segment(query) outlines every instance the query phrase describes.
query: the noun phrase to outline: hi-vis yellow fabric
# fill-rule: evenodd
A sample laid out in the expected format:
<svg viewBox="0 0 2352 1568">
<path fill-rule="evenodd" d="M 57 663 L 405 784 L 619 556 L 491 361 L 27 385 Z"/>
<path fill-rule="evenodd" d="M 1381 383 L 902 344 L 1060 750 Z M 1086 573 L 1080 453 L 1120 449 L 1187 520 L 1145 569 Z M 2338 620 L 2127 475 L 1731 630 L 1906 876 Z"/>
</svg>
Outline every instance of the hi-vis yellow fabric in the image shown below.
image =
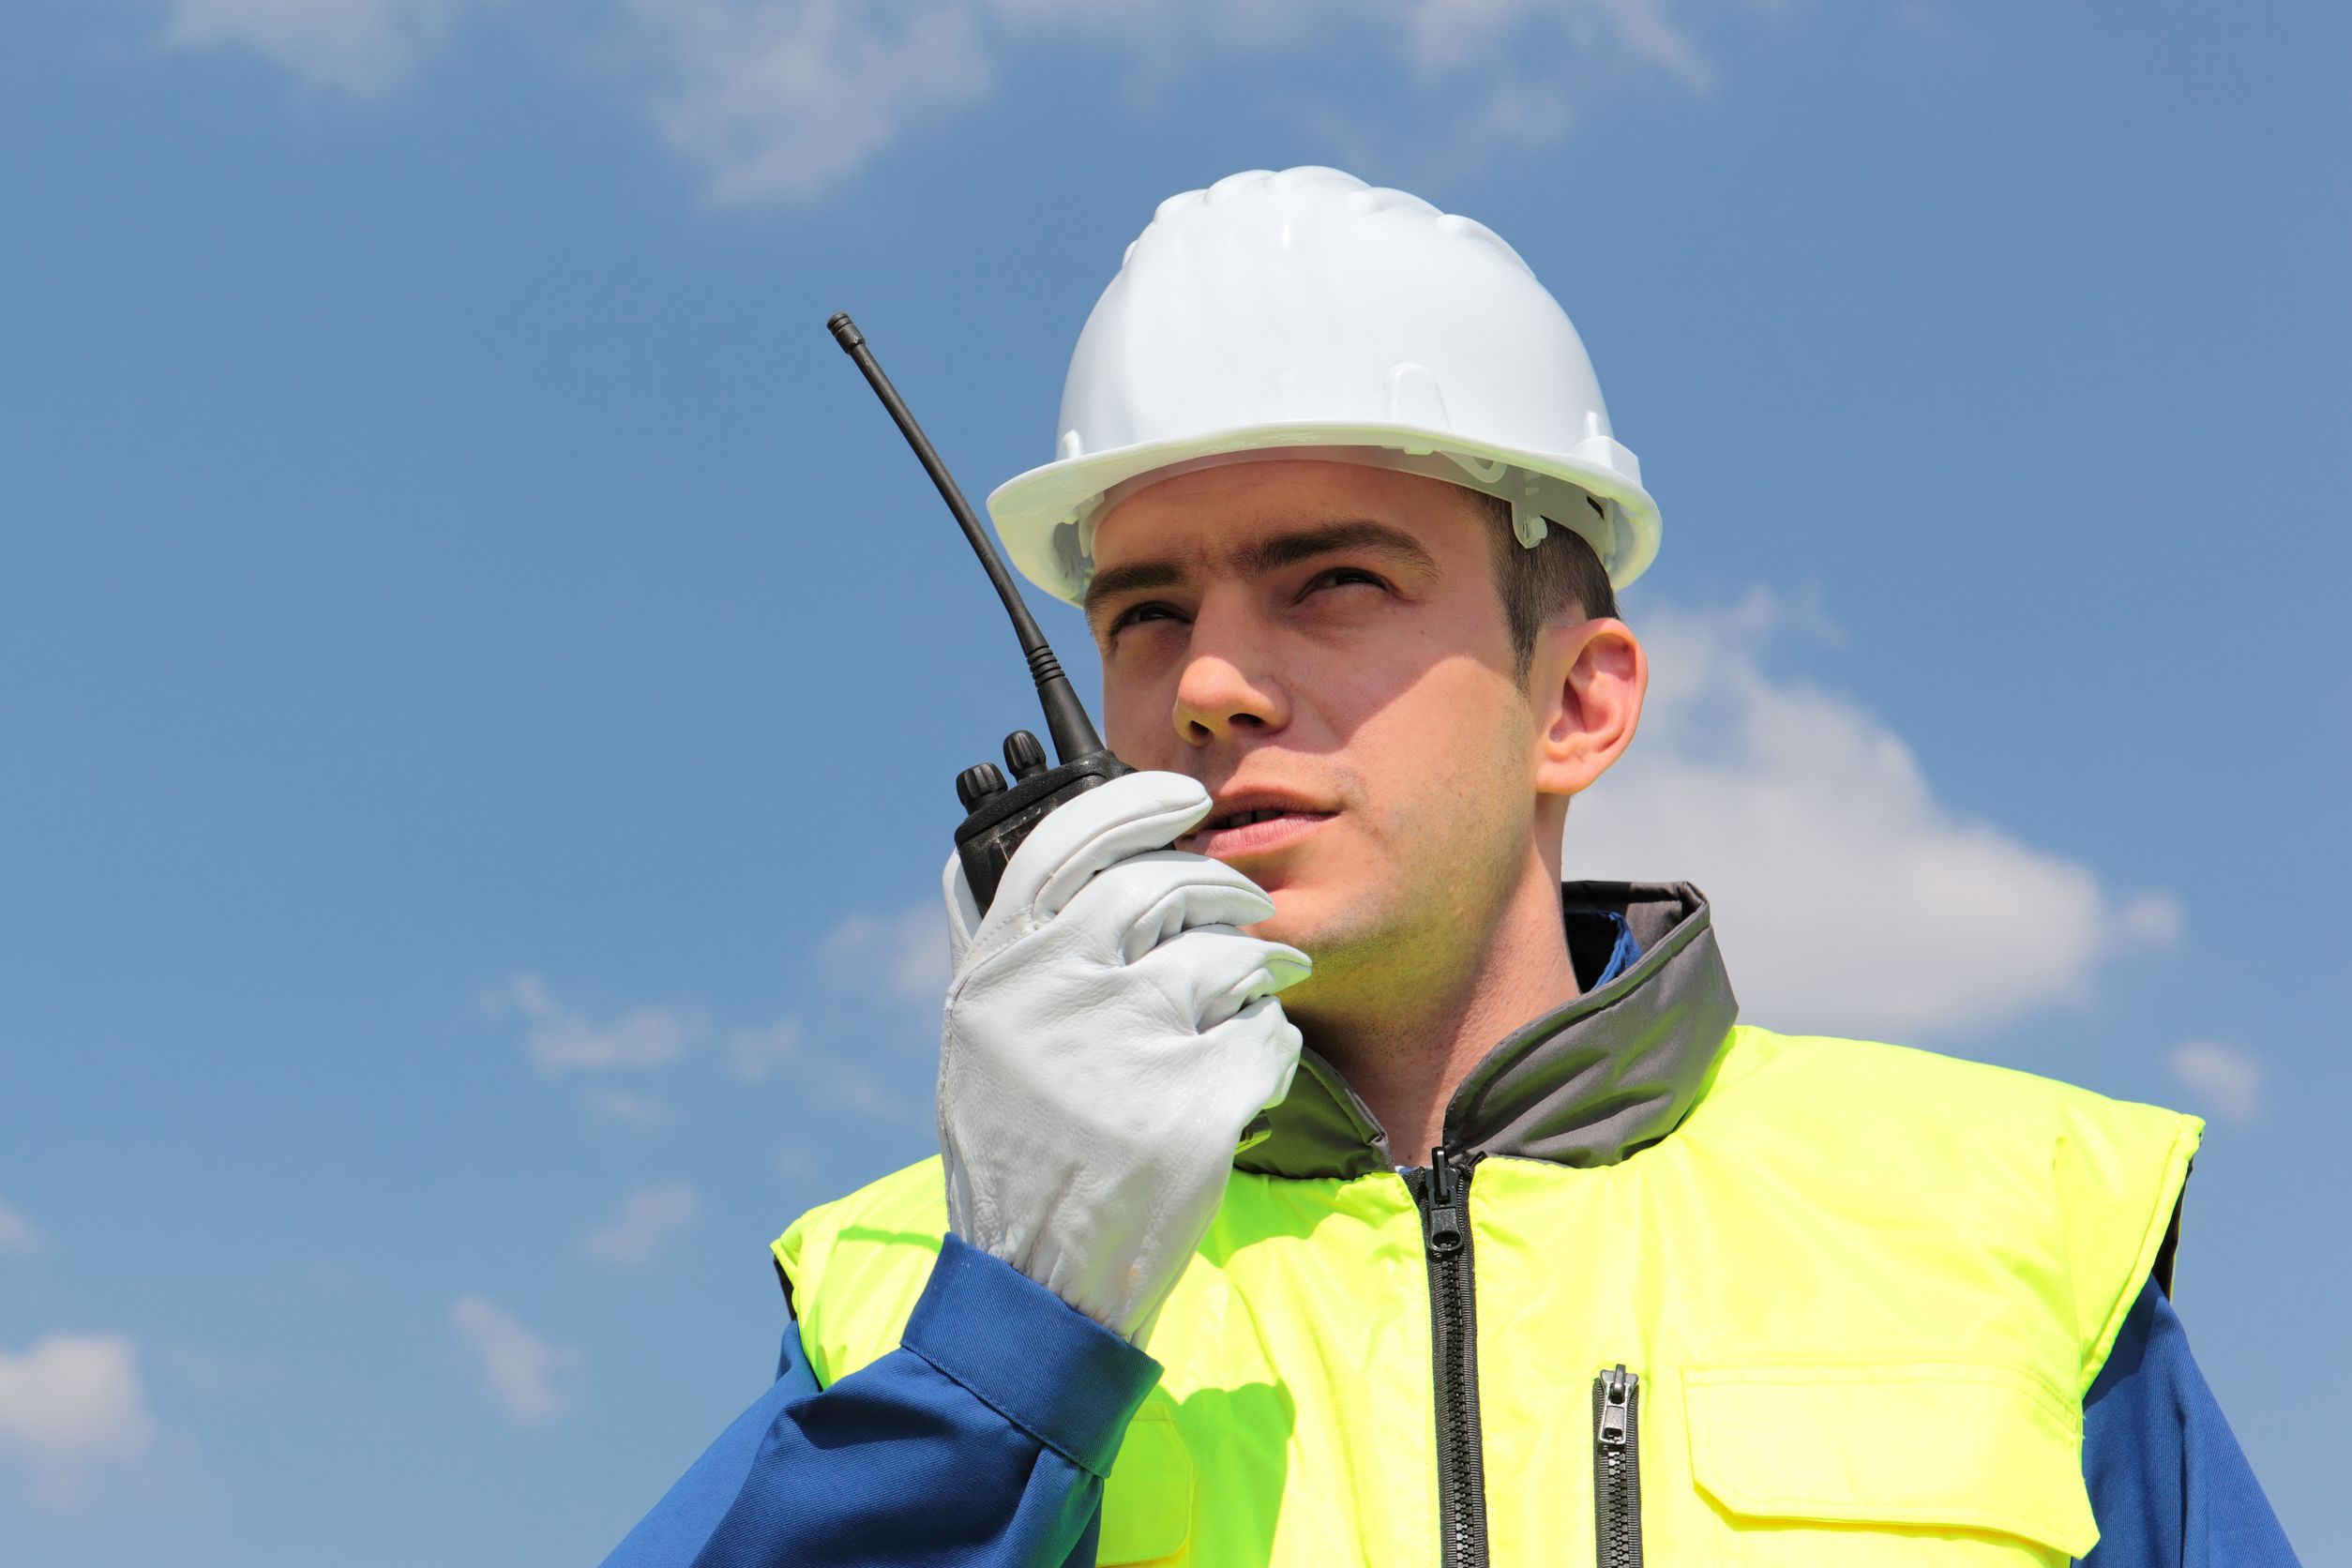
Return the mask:
<svg viewBox="0 0 2352 1568">
<path fill-rule="evenodd" d="M 1498 1155 L 1479 1164 L 1470 1192 L 1490 1560 L 1500 1566 L 1594 1561 L 1591 1381 L 1619 1362 L 1639 1375 L 1643 1533 L 1648 1561 L 1746 1568 L 2065 1564 L 2097 1539 L 2080 1468 L 2081 1401 L 2155 1259 L 2202 1129 L 2197 1119 L 1996 1068 L 1891 1047 L 1777 1035 L 1740 1026 L 1696 1108 L 1664 1141 L 1597 1169 Z M 1419 1214 L 1403 1180 L 1385 1170 L 1349 1180 L 1234 1175 L 1218 1218 L 1159 1321 L 1150 1349 L 1166 1372 L 1129 1432 L 1106 1489 L 1099 1562 L 1301 1568 L 1439 1561 L 1427 1283 Z M 940 1172 L 932 1160 L 805 1215 L 776 1244 L 816 1372 L 828 1384 L 894 1349 L 945 1228 Z"/>
</svg>

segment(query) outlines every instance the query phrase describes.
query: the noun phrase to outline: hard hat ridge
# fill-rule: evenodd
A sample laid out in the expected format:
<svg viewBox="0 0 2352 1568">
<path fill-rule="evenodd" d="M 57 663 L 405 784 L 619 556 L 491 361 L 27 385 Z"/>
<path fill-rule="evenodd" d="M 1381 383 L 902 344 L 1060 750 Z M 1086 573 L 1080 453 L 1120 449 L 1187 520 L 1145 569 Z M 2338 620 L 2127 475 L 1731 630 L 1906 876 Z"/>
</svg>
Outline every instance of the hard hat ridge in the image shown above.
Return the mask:
<svg viewBox="0 0 2352 1568">
<path fill-rule="evenodd" d="M 1583 535 L 1621 587 L 1655 556 L 1660 521 L 1632 453 L 1615 440 L 1590 361 L 1573 324 L 1515 250 L 1484 225 L 1328 167 L 1241 173 L 1162 202 L 1086 322 L 1065 380 L 1055 460 L 1002 485 L 988 502 L 1014 562 L 1036 583 L 1075 603 L 1092 571 L 1093 524 L 1114 498 L 1156 473 L 1209 459 L 1315 452 L 1427 475 L 1506 500 L 1521 542 L 1539 543 L 1547 520 Z"/>
</svg>

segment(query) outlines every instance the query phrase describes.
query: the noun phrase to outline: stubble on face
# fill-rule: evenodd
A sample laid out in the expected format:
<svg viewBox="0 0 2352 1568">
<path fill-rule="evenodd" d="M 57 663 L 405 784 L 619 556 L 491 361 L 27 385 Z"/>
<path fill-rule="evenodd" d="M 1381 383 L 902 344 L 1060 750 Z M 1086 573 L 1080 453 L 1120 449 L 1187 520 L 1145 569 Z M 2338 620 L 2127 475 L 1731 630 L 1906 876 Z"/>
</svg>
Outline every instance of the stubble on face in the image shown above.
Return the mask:
<svg viewBox="0 0 2352 1568">
<path fill-rule="evenodd" d="M 1097 624 L 1113 747 L 1134 763 L 1189 773 L 1216 790 L 1231 781 L 1305 780 L 1341 809 L 1336 837 L 1240 868 L 1262 878 L 1277 913 L 1251 932 L 1299 946 L 1315 960 L 1315 973 L 1284 992 L 1284 1007 L 1303 1027 L 1343 1026 L 1356 1033 L 1384 1016 L 1408 1017 L 1470 983 L 1494 924 L 1524 873 L 1530 837 L 1530 716 L 1492 580 L 1486 519 L 1464 492 L 1435 481 L 1330 462 L 1268 461 L 1173 480 L 1123 504 L 1096 536 L 1104 562 L 1181 561 L 1190 580 L 1163 595 L 1169 611 L 1118 636 L 1134 640 L 1114 647 Z M 1363 587 L 1330 611 L 1285 579 L 1272 590 L 1218 577 L 1216 563 L 1255 538 L 1346 516 L 1368 516 L 1415 534 L 1443 568 L 1443 577 L 1386 603 Z M 1182 686 L 1187 659 L 1225 660 L 1236 712 L 1257 706 L 1214 734 L 1186 721 L 1185 696 L 1202 700 L 1211 688 Z"/>
<path fill-rule="evenodd" d="M 1497 711 L 1485 745 L 1463 746 L 1441 761 L 1445 788 L 1392 796 L 1376 815 L 1386 875 L 1356 882 L 1345 897 L 1318 900 L 1303 920 L 1287 920 L 1283 910 L 1251 932 L 1300 947 L 1315 959 L 1314 972 L 1284 992 L 1285 1011 L 1304 1026 L 1342 1024 L 1357 1032 L 1380 1018 L 1409 1018 L 1438 1000 L 1454 998 L 1474 981 L 1487 940 L 1522 874 L 1528 842 L 1525 770 L 1525 703 L 1515 701 Z"/>
</svg>

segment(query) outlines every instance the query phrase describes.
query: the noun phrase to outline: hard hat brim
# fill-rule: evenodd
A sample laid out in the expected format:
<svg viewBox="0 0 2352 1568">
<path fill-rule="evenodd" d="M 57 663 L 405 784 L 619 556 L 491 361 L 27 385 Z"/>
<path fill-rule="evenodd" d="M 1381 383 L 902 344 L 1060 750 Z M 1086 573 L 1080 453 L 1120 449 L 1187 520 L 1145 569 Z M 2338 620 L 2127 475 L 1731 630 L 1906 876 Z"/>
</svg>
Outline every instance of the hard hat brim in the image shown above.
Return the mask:
<svg viewBox="0 0 2352 1568">
<path fill-rule="evenodd" d="M 1615 587 L 1623 588 L 1649 567 L 1659 547 L 1663 524 L 1657 505 L 1637 478 L 1616 464 L 1632 464 L 1631 453 L 1603 437 L 1595 454 L 1533 452 L 1412 426 L 1368 423 L 1290 422 L 1255 425 L 1137 445 L 1061 460 L 1024 472 L 997 488 L 988 498 L 988 508 L 1014 565 L 1029 580 L 1063 601 L 1079 604 L 1092 568 L 1080 542 L 1080 525 L 1097 501 L 1112 489 L 1162 469 L 1205 458 L 1301 447 L 1366 447 L 1420 457 L 1433 455 L 1496 471 L 1490 483 L 1466 464 L 1454 481 L 1523 505 L 1537 505 L 1549 520 L 1571 528 L 1592 544 Z M 1556 491 L 1557 485 L 1614 504 L 1605 519 Z"/>
</svg>

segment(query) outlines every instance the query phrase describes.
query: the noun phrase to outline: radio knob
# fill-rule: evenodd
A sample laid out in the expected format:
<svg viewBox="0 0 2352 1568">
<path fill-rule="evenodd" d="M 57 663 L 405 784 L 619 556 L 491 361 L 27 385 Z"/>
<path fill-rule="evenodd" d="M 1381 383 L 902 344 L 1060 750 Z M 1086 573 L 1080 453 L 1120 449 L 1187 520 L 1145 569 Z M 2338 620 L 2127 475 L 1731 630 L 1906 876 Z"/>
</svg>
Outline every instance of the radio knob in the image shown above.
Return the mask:
<svg viewBox="0 0 2352 1568">
<path fill-rule="evenodd" d="M 984 762 L 966 769 L 957 776 L 955 786 L 957 796 L 967 812 L 977 810 L 983 803 L 1005 791 L 1009 787 L 1001 770 L 993 762 Z"/>
<path fill-rule="evenodd" d="M 1015 779 L 1025 780 L 1045 770 L 1048 764 L 1043 746 L 1033 733 L 1024 729 L 1010 733 L 1003 742 L 1003 753 L 1007 768 Z"/>
</svg>

